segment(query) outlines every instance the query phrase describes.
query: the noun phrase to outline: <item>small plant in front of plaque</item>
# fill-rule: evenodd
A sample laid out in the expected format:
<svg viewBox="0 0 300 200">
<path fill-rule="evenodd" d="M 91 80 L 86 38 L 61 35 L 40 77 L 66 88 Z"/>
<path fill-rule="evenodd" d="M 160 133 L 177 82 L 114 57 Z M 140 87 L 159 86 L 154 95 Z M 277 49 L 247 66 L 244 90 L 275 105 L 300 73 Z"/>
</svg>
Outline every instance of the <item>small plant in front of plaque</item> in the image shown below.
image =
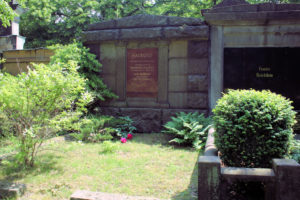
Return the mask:
<svg viewBox="0 0 300 200">
<path fill-rule="evenodd" d="M 164 133 L 168 133 L 175 136 L 176 137 L 168 142 L 172 143 L 176 143 L 182 145 L 188 145 L 192 146 L 197 149 L 203 149 L 207 138 L 208 130 L 210 126 L 210 122 L 211 122 L 210 118 L 206 118 L 203 114 L 199 114 L 198 112 L 190 113 L 179 112 L 178 114 L 177 112 L 175 117 L 171 117 L 172 120 L 168 122 L 164 125 L 165 130 L 163 130 Z"/>
<path fill-rule="evenodd" d="M 113 128 L 109 127 L 109 122 L 114 120 L 114 117 L 110 116 L 104 116 L 90 115 L 80 120 L 81 125 L 78 132 L 76 133 L 72 133 L 71 136 L 78 141 L 89 142 L 95 143 L 113 139 L 113 136 L 112 136 L 115 131 Z"/>
<path fill-rule="evenodd" d="M 119 117 L 116 126 L 117 127 L 113 129 L 116 131 L 116 135 L 121 138 L 121 142 L 124 143 L 128 142 L 126 141 L 132 139 L 133 135 L 133 133 L 136 129 L 136 128 L 133 124 L 133 120 L 128 116 L 124 116 L 126 117 Z"/>
</svg>

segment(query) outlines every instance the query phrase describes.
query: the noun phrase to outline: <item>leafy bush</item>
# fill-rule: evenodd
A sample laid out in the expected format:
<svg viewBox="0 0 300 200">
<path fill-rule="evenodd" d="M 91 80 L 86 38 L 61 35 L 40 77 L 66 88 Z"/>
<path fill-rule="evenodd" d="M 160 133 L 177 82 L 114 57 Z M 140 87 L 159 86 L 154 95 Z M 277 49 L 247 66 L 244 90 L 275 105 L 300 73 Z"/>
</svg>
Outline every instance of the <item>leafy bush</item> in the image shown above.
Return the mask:
<svg viewBox="0 0 300 200">
<path fill-rule="evenodd" d="M 78 43 L 74 42 L 74 43 L 67 45 L 55 45 L 48 48 L 55 50 L 55 55 L 52 56 L 50 62 L 51 64 L 60 63 L 67 63 L 70 61 L 74 61 L 78 63 L 78 71 L 86 80 L 87 84 L 87 88 L 92 95 L 95 97 L 93 102 L 89 104 L 89 109 L 91 110 L 100 104 L 100 102 L 108 98 L 117 98 L 117 96 L 111 92 L 103 82 L 99 74 L 101 71 L 101 65 L 96 58 L 95 54 L 89 53 L 89 49 L 85 48 L 82 43 Z"/>
<path fill-rule="evenodd" d="M 19 153 L 17 157 L 20 162 L 28 166 L 33 166 L 35 156 L 39 148 L 45 139 L 50 137 L 65 126 L 71 126 L 73 122 L 77 120 L 86 110 L 85 106 L 92 100 L 91 95 L 85 91 L 85 80 L 79 74 L 76 69 L 78 63 L 69 61 L 71 62 L 46 65 L 42 64 L 38 65 L 34 65 L 34 69 L 29 69 L 28 73 L 22 73 L 16 76 L 8 74 L 0 74 L 0 111 L 8 119 L 19 142 Z"/>
<path fill-rule="evenodd" d="M 300 140 L 293 140 L 291 144 L 290 153 L 290 158 L 296 160 L 299 164 L 300 162 Z"/>
<path fill-rule="evenodd" d="M 89 116 L 89 117 L 82 119 L 81 126 L 79 130 L 79 133 L 72 133 L 71 136 L 73 136 L 76 140 L 88 142 L 99 142 L 112 139 L 113 138 L 112 133 L 116 131 L 110 127 L 106 127 L 107 123 L 113 119 L 113 117 L 105 116 Z"/>
<path fill-rule="evenodd" d="M 88 117 L 83 119 L 82 118 L 81 126 L 78 133 L 72 133 L 71 135 L 77 140 L 87 142 L 101 142 L 106 140 L 110 140 L 116 137 L 121 138 L 127 138 L 128 134 L 133 132 L 133 131 L 137 129 L 132 125 L 133 121 L 128 117 L 123 117 L 115 118 L 111 116 L 102 116 L 92 115 Z"/>
<path fill-rule="evenodd" d="M 215 139 L 215 143 L 221 154 L 221 158 L 225 165 L 240 167 L 270 167 L 272 158 L 284 158 L 288 154 L 293 131 L 292 127 L 295 123 L 295 113 L 292 109 L 291 102 L 284 97 L 268 91 L 256 91 L 252 90 L 231 90 L 220 99 L 218 100 L 217 105 L 213 111 L 214 115 L 214 125 L 216 129 Z"/>
<path fill-rule="evenodd" d="M 132 134 L 136 129 L 136 128 L 133 124 L 133 120 L 128 116 L 124 116 L 126 117 L 119 117 L 118 121 L 116 121 L 114 122 L 116 127 L 115 126 L 116 134 L 116 135 L 122 138 L 127 138 L 128 136 L 128 134 Z"/>
<path fill-rule="evenodd" d="M 169 133 L 176 136 L 177 137 L 169 141 L 171 143 L 175 143 L 187 145 L 192 145 L 194 148 L 199 149 L 204 148 L 207 137 L 207 133 L 210 123 L 210 118 L 205 118 L 204 114 L 199 114 L 198 112 L 190 113 L 178 112 L 180 113 L 176 113 L 176 117 L 171 117 L 172 120 L 168 122 L 164 125 L 165 130 L 162 132 Z"/>
</svg>

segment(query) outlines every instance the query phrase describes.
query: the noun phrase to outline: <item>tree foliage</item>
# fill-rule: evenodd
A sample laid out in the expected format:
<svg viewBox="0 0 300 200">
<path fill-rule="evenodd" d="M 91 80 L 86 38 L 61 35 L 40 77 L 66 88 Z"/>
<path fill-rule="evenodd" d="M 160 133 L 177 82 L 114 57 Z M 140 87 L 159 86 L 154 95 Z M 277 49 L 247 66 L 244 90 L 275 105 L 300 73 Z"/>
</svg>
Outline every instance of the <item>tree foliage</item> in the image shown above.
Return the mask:
<svg viewBox="0 0 300 200">
<path fill-rule="evenodd" d="M 67 126 L 71 126 L 74 121 L 77 121 L 82 114 L 86 109 L 85 107 L 92 99 L 91 95 L 85 91 L 85 81 L 76 70 L 77 63 L 73 62 L 51 64 L 47 66 L 43 64 L 38 65 L 34 65 L 34 69 L 29 69 L 28 73 L 22 73 L 17 76 L 7 74 L 0 74 L 0 112 L 5 115 L 6 119 L 10 122 L 12 133 L 17 137 L 19 145 L 19 153 L 17 156 L 19 162 L 28 166 L 33 166 L 35 156 L 44 140 L 52 136 L 59 130 Z"/>
<path fill-rule="evenodd" d="M 103 21 L 111 19 L 115 19 L 138 14 L 150 14 L 174 16 L 189 17 L 202 17 L 200 11 L 203 9 L 208 9 L 222 1 L 220 0 L 137 0 L 26 0 L 27 12 L 22 15 L 21 20 L 21 34 L 27 38 L 26 47 L 37 47 L 46 46 L 58 43 L 65 44 L 72 42 L 76 38 L 80 37 L 82 30 L 85 30 L 89 24 L 96 22 Z M 280 3 L 299 2 L 300 0 L 247 0 L 251 3 L 256 3 L 275 2 Z"/>
<path fill-rule="evenodd" d="M 185 1 L 177 0 L 107 0 L 100 1 L 90 0 L 27 0 L 26 4 L 28 11 L 21 16 L 21 34 L 27 38 L 26 47 L 38 47 L 50 45 L 58 43 L 65 44 L 72 42 L 76 38 L 80 37 L 82 30 L 86 29 L 89 24 L 96 22 L 119 18 L 139 14 L 148 14 L 167 15 L 193 17 L 200 17 L 200 9 L 209 8 L 214 5 L 214 0 L 189 0 Z"/>
<path fill-rule="evenodd" d="M 51 58 L 50 64 L 68 63 L 70 61 L 78 63 L 77 69 L 80 74 L 86 79 L 86 86 L 89 92 L 95 97 L 93 102 L 89 104 L 88 108 L 91 110 L 98 105 L 105 99 L 117 98 L 117 96 L 111 92 L 103 82 L 100 76 L 101 64 L 96 60 L 96 56 L 88 51 L 90 50 L 86 48 L 80 43 L 74 42 L 67 45 L 54 45 L 48 48 L 55 50 L 55 54 Z"/>
<path fill-rule="evenodd" d="M 93 22 L 97 19 L 97 14 L 94 9 L 99 4 L 95 1 L 91 0 L 90 1 L 84 0 L 27 0 L 26 4 L 27 12 L 22 15 L 21 18 L 20 29 L 21 27 L 21 34 L 27 37 L 26 47 L 37 47 L 50 45 L 54 44 L 59 43 L 65 44 L 73 41 L 74 38 L 79 37 L 82 30 L 89 24 Z"/>
<path fill-rule="evenodd" d="M 0 0 L 0 17 L 1 25 L 5 27 L 9 26 L 10 25 L 10 21 L 12 21 L 16 15 L 16 14 L 13 10 L 9 3 L 12 1 L 10 0 Z M 23 4 L 23 1 L 25 0 L 18 0 L 18 3 Z"/>
</svg>

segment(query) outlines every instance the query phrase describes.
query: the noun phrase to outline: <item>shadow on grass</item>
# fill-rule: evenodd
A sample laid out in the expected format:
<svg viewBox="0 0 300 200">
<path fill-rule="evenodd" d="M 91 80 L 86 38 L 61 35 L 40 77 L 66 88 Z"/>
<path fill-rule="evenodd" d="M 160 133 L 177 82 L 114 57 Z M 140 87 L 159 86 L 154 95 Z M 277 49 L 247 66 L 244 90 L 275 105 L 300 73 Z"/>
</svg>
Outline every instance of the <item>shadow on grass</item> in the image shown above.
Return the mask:
<svg viewBox="0 0 300 200">
<path fill-rule="evenodd" d="M 197 200 L 198 198 L 198 162 L 195 163 L 191 163 L 189 164 L 194 164 L 194 167 L 193 172 L 191 176 L 189 185 L 187 189 L 181 192 L 174 195 L 171 199 L 172 200 Z M 198 156 L 198 157 L 204 153 L 200 152 Z M 198 159 L 196 160 L 198 161 Z"/>
<path fill-rule="evenodd" d="M 133 141 L 139 143 L 141 143 L 149 145 L 168 145 L 169 147 L 169 140 L 171 139 L 170 135 L 165 134 L 161 133 L 136 133 L 138 134 L 134 134 Z"/>
<path fill-rule="evenodd" d="M 175 149 L 183 149 L 187 151 L 195 151 L 195 149 L 188 146 L 181 145 L 174 143 L 169 143 L 170 140 L 174 139 L 174 135 L 163 133 L 138 133 L 134 135 L 133 140 L 134 142 L 149 145 L 159 145 L 167 147 L 171 147 Z"/>
<path fill-rule="evenodd" d="M 15 157 L 11 158 L 1 165 L 0 164 L 0 169 L 5 175 L 2 180 L 0 178 L 0 181 L 6 181 L 10 182 L 17 181 L 28 176 L 35 176 L 43 174 L 47 174 L 54 170 L 59 172 L 63 170 L 61 168 L 56 166 L 58 160 L 61 156 L 56 155 L 49 153 L 44 153 L 44 154 L 37 157 L 36 160 L 34 167 L 26 167 L 17 163 Z"/>
</svg>

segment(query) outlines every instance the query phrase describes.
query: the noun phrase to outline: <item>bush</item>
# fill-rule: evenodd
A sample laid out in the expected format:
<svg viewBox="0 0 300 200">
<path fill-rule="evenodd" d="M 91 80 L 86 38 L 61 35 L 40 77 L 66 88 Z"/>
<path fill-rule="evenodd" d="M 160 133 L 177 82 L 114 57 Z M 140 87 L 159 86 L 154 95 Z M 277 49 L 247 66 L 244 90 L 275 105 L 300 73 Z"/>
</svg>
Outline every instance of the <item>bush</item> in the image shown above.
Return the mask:
<svg viewBox="0 0 300 200">
<path fill-rule="evenodd" d="M 215 143 L 221 154 L 221 158 L 225 165 L 239 167 L 270 167 L 272 158 L 283 158 L 288 155 L 293 132 L 292 127 L 295 123 L 295 113 L 290 101 L 284 97 L 268 91 L 256 91 L 252 90 L 231 90 L 220 99 L 218 100 L 217 105 L 213 111 L 214 115 L 213 119 L 216 130 L 215 139 Z"/>
<path fill-rule="evenodd" d="M 19 143 L 19 153 L 17 157 L 20 162 L 28 166 L 33 166 L 35 156 L 44 140 L 54 135 L 59 130 L 65 126 L 69 126 L 81 116 L 86 110 L 85 106 L 92 100 L 91 95 L 85 91 L 85 81 L 78 73 L 76 69 L 78 63 L 72 62 L 66 63 L 59 63 L 46 66 L 45 64 L 34 65 L 34 70 L 29 69 L 28 73 L 22 73 L 16 76 L 8 74 L 0 74 L 0 111 L 8 119 L 14 133 L 18 139 Z"/>
<path fill-rule="evenodd" d="M 133 131 L 137 129 L 132 125 L 133 121 L 127 116 L 128 117 L 123 117 L 115 118 L 111 116 L 103 116 L 91 115 L 81 120 L 81 126 L 78 133 L 72 133 L 71 136 L 72 136 L 77 140 L 87 142 L 101 142 L 106 140 L 110 140 L 117 137 L 120 138 L 127 138 L 128 134 L 133 132 Z"/>
<path fill-rule="evenodd" d="M 133 120 L 128 116 L 124 116 L 126 117 L 119 117 L 118 120 L 113 122 L 115 126 L 116 133 L 116 137 L 117 136 L 121 138 L 127 138 L 128 136 L 128 134 L 132 134 L 136 129 L 136 128 L 133 124 Z"/>
<path fill-rule="evenodd" d="M 177 137 L 169 141 L 171 143 L 176 143 L 186 145 L 190 145 L 197 149 L 200 149 L 204 147 L 206 142 L 208 129 L 210 126 L 209 127 L 210 122 L 210 118 L 205 118 L 204 114 L 199 114 L 198 112 L 190 113 L 178 112 L 180 113 L 176 113 L 176 117 L 171 117 L 172 120 L 168 122 L 164 125 L 165 130 L 163 132 L 171 134 Z"/>
<path fill-rule="evenodd" d="M 114 137 L 112 135 L 115 130 L 109 127 L 106 127 L 108 122 L 114 119 L 112 118 L 114 117 L 106 116 L 94 116 L 92 115 L 88 117 L 81 120 L 81 126 L 78 133 L 72 133 L 71 136 L 72 136 L 77 140 L 87 142 L 92 142 L 96 143 L 97 142 L 101 142 L 106 140 L 110 140 Z"/>
<path fill-rule="evenodd" d="M 111 98 L 117 98 L 117 96 L 111 92 L 103 82 L 100 76 L 101 69 L 101 65 L 96 58 L 95 54 L 90 53 L 88 49 L 83 46 L 82 43 L 78 43 L 74 42 L 74 43 L 67 45 L 57 45 L 51 46 L 48 48 L 55 50 L 55 54 L 51 58 L 50 64 L 61 63 L 67 63 L 71 61 L 78 63 L 78 71 L 86 80 L 86 85 L 89 92 L 93 94 L 95 100 L 89 104 L 88 108 L 91 110 L 95 107 L 100 105 L 100 102 Z"/>
</svg>

